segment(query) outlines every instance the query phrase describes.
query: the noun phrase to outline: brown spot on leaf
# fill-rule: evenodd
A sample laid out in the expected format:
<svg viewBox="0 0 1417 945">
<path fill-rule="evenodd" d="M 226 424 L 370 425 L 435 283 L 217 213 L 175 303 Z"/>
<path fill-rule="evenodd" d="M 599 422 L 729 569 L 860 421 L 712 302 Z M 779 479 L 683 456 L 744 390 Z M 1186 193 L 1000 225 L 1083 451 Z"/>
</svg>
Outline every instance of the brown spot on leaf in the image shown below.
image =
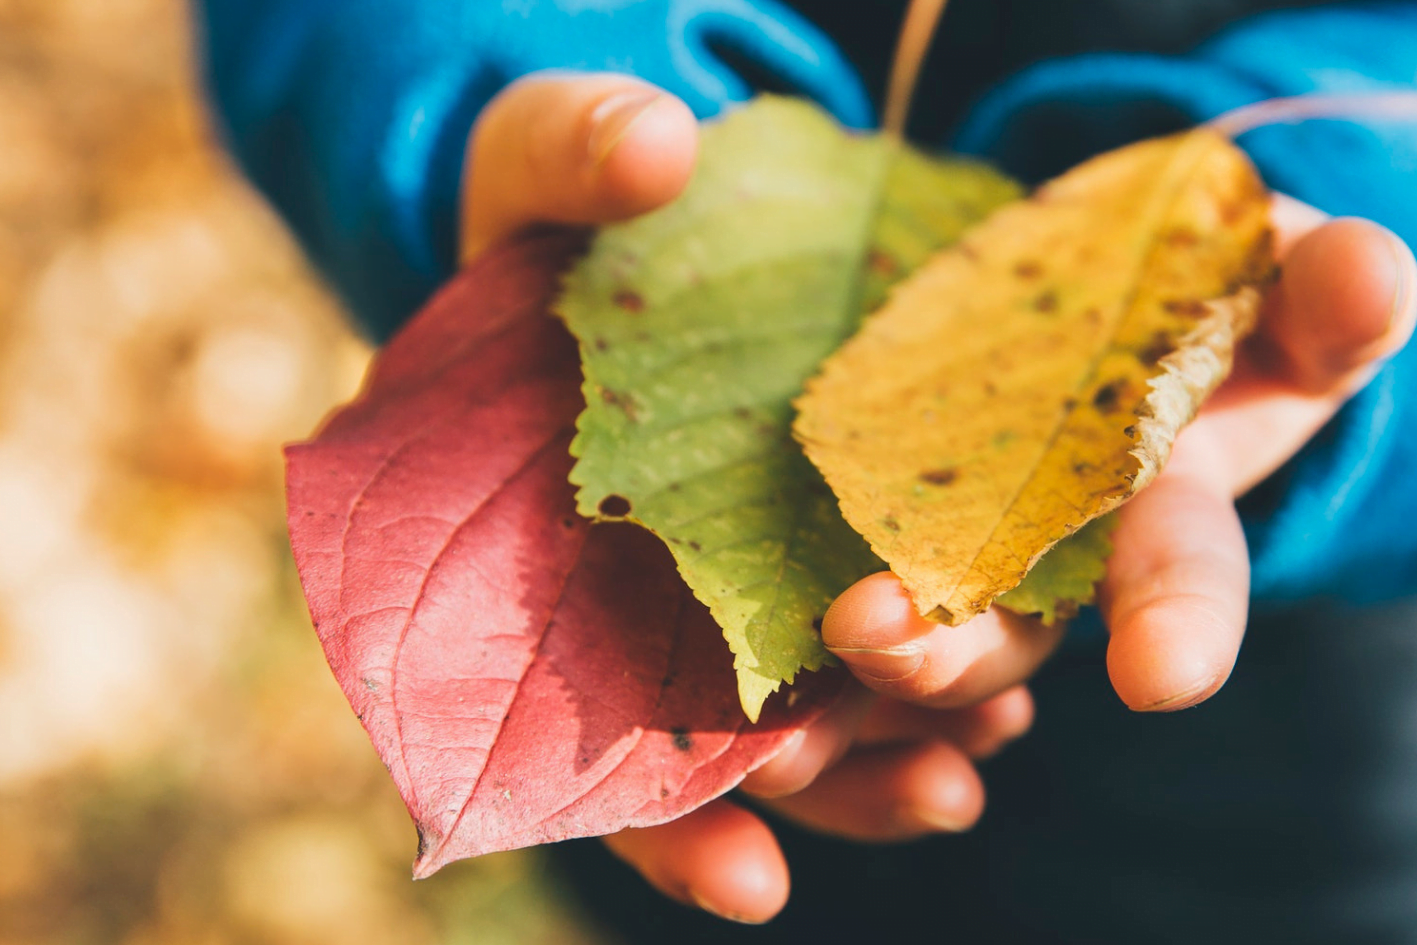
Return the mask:
<svg viewBox="0 0 1417 945">
<path fill-rule="evenodd" d="M 892 516 L 887 516 L 882 521 L 883 526 L 888 530 L 894 532 L 899 532 L 901 527 L 898 521 Z"/>
<path fill-rule="evenodd" d="M 702 547 L 700 543 L 696 541 L 691 540 L 688 544 L 691 549 L 696 552 L 702 552 Z"/>
<path fill-rule="evenodd" d="M 601 398 L 603 402 L 622 411 L 630 422 L 635 422 L 639 419 L 637 406 L 632 395 L 615 391 L 609 388 L 601 388 Z"/>
<path fill-rule="evenodd" d="M 899 271 L 898 263 L 889 255 L 880 249 L 872 248 L 867 257 L 867 265 L 874 272 L 880 275 L 888 277 L 896 275 Z"/>
<path fill-rule="evenodd" d="M 1110 413 L 1117 409 L 1121 395 L 1126 387 L 1126 379 L 1118 379 L 1109 382 L 1100 387 L 1093 396 L 1092 404 L 1095 408 L 1104 413 Z"/>
<path fill-rule="evenodd" d="M 1194 246 L 1199 242 L 1199 237 L 1193 229 L 1183 226 L 1178 226 L 1171 229 L 1164 234 L 1163 239 L 1166 244 L 1172 247 L 1180 248 Z"/>
<path fill-rule="evenodd" d="M 1194 299 L 1173 299 L 1163 302 L 1163 308 L 1167 313 L 1177 315 L 1194 318 L 1204 317 L 1210 309 L 1204 302 Z"/>
<path fill-rule="evenodd" d="M 638 315 L 645 309 L 645 299 L 634 290 L 624 289 L 617 292 L 613 298 L 614 304 L 629 313 Z"/>
<path fill-rule="evenodd" d="M 734 417 L 745 420 L 750 418 L 752 415 L 751 411 L 746 406 L 741 406 L 734 408 L 732 412 Z"/>
<path fill-rule="evenodd" d="M 1123 434 L 1130 438 L 1134 438 L 1136 435 L 1136 427 L 1132 425 L 1125 428 L 1124 427 Z"/>
<path fill-rule="evenodd" d="M 599 514 L 611 518 L 622 518 L 628 516 L 633 508 L 631 502 L 623 496 L 616 494 L 612 494 L 603 498 L 597 507 Z"/>
<path fill-rule="evenodd" d="M 1033 301 L 1032 306 L 1034 310 L 1043 313 L 1052 313 L 1056 311 L 1059 305 L 1059 298 L 1056 290 L 1049 289 L 1039 294 Z"/>
<path fill-rule="evenodd" d="M 1168 333 L 1161 331 L 1157 331 L 1143 348 L 1138 351 L 1138 357 L 1141 362 L 1148 365 L 1153 365 L 1172 352 L 1174 348 L 1174 344 Z"/>
<path fill-rule="evenodd" d="M 951 467 L 924 471 L 917 477 L 920 481 L 930 485 L 939 486 L 947 486 L 955 482 L 958 478 L 958 469 Z"/>
<path fill-rule="evenodd" d="M 1037 260 L 1021 260 L 1014 266 L 1014 274 L 1020 278 L 1032 280 L 1041 276 L 1043 272 L 1043 267 Z"/>
</svg>

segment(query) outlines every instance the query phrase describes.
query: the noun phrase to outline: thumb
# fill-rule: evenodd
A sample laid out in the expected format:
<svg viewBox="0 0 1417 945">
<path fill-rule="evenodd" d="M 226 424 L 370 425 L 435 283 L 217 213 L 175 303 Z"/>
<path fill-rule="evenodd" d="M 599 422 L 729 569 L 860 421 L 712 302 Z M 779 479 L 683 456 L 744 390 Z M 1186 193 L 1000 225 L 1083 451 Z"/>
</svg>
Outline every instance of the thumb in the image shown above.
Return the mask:
<svg viewBox="0 0 1417 945">
<path fill-rule="evenodd" d="M 534 75 L 507 86 L 484 110 L 472 132 L 463 187 L 461 260 L 465 264 L 500 239 L 534 223 L 593 225 L 632 217 L 663 205 L 678 195 L 687 183 L 697 154 L 697 124 L 688 107 L 674 96 L 640 80 L 619 74 L 553 74 Z"/>
</svg>

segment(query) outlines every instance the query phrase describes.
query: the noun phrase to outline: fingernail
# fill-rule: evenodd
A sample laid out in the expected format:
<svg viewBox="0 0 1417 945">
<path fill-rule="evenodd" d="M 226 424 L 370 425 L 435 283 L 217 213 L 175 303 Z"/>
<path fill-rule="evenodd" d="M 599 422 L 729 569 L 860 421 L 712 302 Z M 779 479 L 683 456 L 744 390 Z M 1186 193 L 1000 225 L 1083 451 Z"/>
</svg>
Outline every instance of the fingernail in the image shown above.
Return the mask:
<svg viewBox="0 0 1417 945">
<path fill-rule="evenodd" d="M 1414 285 L 1417 275 L 1414 271 L 1414 260 L 1412 252 L 1401 238 L 1393 234 L 1389 234 L 1390 247 L 1394 255 L 1397 268 L 1396 289 L 1394 294 L 1389 324 L 1390 329 L 1413 317 L 1414 293 L 1417 289 Z"/>
<path fill-rule="evenodd" d="M 938 831 L 950 833 L 963 833 L 970 829 L 972 825 L 967 823 L 962 823 L 952 815 L 926 808 L 913 808 L 910 813 L 918 821 Z"/>
<path fill-rule="evenodd" d="M 923 664 L 925 656 L 923 648 L 910 645 L 903 645 L 891 648 L 867 648 L 831 647 L 829 651 L 839 656 L 856 672 L 879 682 L 893 682 L 911 675 L 919 670 Z"/>
<path fill-rule="evenodd" d="M 636 89 L 611 96 L 600 103 L 591 114 L 592 129 L 588 143 L 589 157 L 597 165 L 603 163 L 637 123 L 665 96 L 657 90 Z"/>
<path fill-rule="evenodd" d="M 1203 696 L 1214 686 L 1216 679 L 1211 677 L 1173 695 L 1136 709 L 1141 712 L 1166 712 L 1182 710 L 1193 706 L 1203 700 Z"/>
<path fill-rule="evenodd" d="M 688 896 L 696 906 L 704 911 L 722 919 L 745 925 L 763 925 L 765 920 L 750 918 L 719 907 L 702 897 L 698 893 L 691 890 Z"/>
</svg>

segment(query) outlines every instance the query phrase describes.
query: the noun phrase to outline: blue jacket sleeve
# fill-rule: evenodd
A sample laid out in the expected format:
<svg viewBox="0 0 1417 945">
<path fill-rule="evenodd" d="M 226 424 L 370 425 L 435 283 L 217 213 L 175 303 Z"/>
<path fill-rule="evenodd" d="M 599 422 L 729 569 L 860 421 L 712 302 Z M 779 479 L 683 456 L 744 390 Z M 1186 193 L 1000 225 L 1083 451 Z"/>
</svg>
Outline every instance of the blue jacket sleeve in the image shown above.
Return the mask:
<svg viewBox="0 0 1417 945">
<path fill-rule="evenodd" d="M 313 259 L 344 297 L 369 335 L 383 340 L 452 272 L 456 255 L 458 196 L 466 138 L 477 112 L 506 82 L 541 69 L 612 70 L 636 74 L 683 97 L 700 116 L 713 115 L 727 103 L 747 98 L 751 89 L 716 53 L 727 51 L 763 68 L 823 103 L 849 125 L 869 124 L 871 107 L 852 69 L 824 35 L 772 0 L 373 0 L 200 0 L 208 83 L 234 152 L 248 174 L 286 217 Z"/>
<path fill-rule="evenodd" d="M 1237 25 L 1186 57 L 1094 55 L 1045 63 L 1016 76 L 978 104 L 955 142 L 960 150 L 987 155 L 1028 179 L 1051 175 L 1088 154 L 1146 135 L 1176 130 L 1254 101 L 1316 92 L 1417 91 L 1417 2 L 1332 6 L 1260 16 Z M 1242 504 L 1253 564 L 1253 590 L 1258 601 L 1281 601 L 1324 595 L 1366 603 L 1417 593 L 1417 345 L 1411 345 L 1388 365 L 1298 457 Z M 1314 121 L 1299 125 L 1262 128 L 1240 138 L 1270 185 L 1334 214 L 1363 216 L 1378 221 L 1417 246 L 1417 123 Z"/>
</svg>

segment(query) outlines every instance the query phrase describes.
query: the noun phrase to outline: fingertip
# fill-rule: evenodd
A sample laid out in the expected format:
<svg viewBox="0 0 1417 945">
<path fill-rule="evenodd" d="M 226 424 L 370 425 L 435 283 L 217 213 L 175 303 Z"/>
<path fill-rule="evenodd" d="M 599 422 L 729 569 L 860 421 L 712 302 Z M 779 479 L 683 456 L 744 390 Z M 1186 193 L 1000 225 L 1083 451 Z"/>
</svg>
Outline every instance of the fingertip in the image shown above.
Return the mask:
<svg viewBox="0 0 1417 945">
<path fill-rule="evenodd" d="M 810 785 L 820 773 L 838 760 L 846 753 L 863 719 L 875 701 L 875 697 L 861 686 L 853 686 L 817 722 L 793 735 L 776 755 L 763 765 L 746 776 L 740 787 L 747 794 L 764 799 L 777 798 L 797 793 Z"/>
<path fill-rule="evenodd" d="M 1266 320 L 1266 336 L 1284 352 L 1299 387 L 1322 390 L 1376 361 L 1396 353 L 1407 341 L 1417 320 L 1417 263 L 1406 243 L 1386 228 L 1367 220 L 1348 218 L 1328 222 L 1299 239 L 1285 257 L 1282 277 L 1271 298 Z"/>
<path fill-rule="evenodd" d="M 991 735 L 1000 747 L 1023 736 L 1032 726 L 1035 715 L 1035 705 L 1031 694 L 1026 686 L 1018 685 L 976 706 L 980 728 Z"/>
<path fill-rule="evenodd" d="M 604 119 L 592 136 L 601 138 L 600 151 L 592 144 L 592 159 L 598 164 L 598 182 L 602 191 L 601 200 L 607 217 L 627 218 L 658 208 L 677 198 L 686 187 L 693 173 L 698 153 L 698 127 L 696 119 L 686 104 L 668 93 L 659 93 L 629 117 L 612 115 Z"/>
<path fill-rule="evenodd" d="M 822 639 L 828 649 L 859 650 L 896 646 L 909 643 L 927 634 L 936 626 L 919 615 L 908 593 L 895 575 L 887 570 L 864 577 L 838 596 L 828 609 L 822 624 Z"/>
<path fill-rule="evenodd" d="M 985 804 L 985 792 L 977 772 L 957 747 L 941 742 L 922 745 L 900 776 L 904 793 L 909 799 L 906 816 L 913 817 L 929 830 L 949 832 L 961 832 L 971 829 L 982 816 Z"/>
<path fill-rule="evenodd" d="M 1168 597 L 1163 601 L 1142 608 L 1127 617 L 1127 626 L 1115 628 L 1107 652 L 1107 667 L 1114 690 L 1128 707 L 1137 712 L 1175 711 L 1193 706 L 1211 697 L 1227 680 L 1238 652 L 1238 633 L 1201 598 Z"/>
<path fill-rule="evenodd" d="M 627 830 L 604 839 L 610 850 L 637 870 L 649 883 L 666 896 L 728 920 L 748 924 L 769 922 L 785 906 L 790 892 L 790 879 L 785 858 L 767 825 L 751 812 L 719 799 L 676 820 L 656 827 Z"/>
</svg>

